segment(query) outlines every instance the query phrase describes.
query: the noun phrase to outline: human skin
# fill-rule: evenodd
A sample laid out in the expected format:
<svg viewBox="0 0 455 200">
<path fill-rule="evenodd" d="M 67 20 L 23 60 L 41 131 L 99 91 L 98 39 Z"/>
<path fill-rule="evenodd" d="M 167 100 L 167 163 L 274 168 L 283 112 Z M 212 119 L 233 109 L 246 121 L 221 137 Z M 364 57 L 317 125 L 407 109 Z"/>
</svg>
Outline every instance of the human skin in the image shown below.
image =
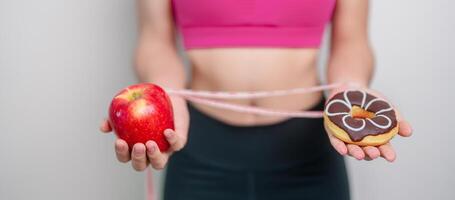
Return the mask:
<svg viewBox="0 0 455 200">
<path fill-rule="evenodd" d="M 136 72 L 141 82 L 152 82 L 163 87 L 179 89 L 187 87 L 197 90 L 230 91 L 250 91 L 284 89 L 315 86 L 320 84 L 317 73 L 316 64 L 319 49 L 311 48 L 247 48 L 243 47 L 231 48 L 189 49 L 186 53 L 192 67 L 191 81 L 186 81 L 184 68 L 176 46 L 175 33 L 170 4 L 170 0 L 159 0 L 153 1 L 137 0 L 137 6 L 139 17 L 139 35 L 135 59 Z M 367 89 L 374 71 L 374 57 L 369 43 L 367 30 L 368 18 L 368 0 L 347 0 L 337 2 L 332 24 L 330 55 L 327 70 L 327 79 L 329 83 L 348 82 L 354 83 L 363 88 Z M 160 152 L 155 142 L 149 141 L 145 144 L 135 144 L 130 152 L 125 141 L 118 139 L 115 143 L 115 151 L 119 162 L 131 162 L 134 169 L 140 171 L 144 170 L 150 163 L 154 169 L 163 169 L 172 153 L 183 148 L 188 138 L 189 116 L 188 110 L 185 100 L 177 96 L 170 96 L 174 111 L 175 131 L 169 129 L 164 133 L 171 146 L 169 152 Z M 226 102 L 279 109 L 296 110 L 303 110 L 311 107 L 320 101 L 322 93 L 309 94 L 249 100 L 230 100 Z M 363 147 L 345 143 L 328 133 L 328 137 L 333 147 L 342 155 L 348 155 L 360 160 L 373 160 L 381 157 L 391 162 L 395 160 L 396 154 L 390 143 L 376 147 L 371 146 Z M 211 116 L 227 123 L 242 126 L 250 126 L 275 123 L 286 119 L 281 117 L 269 117 L 223 110 L 194 103 L 195 107 Z M 411 126 L 399 115 L 399 135 L 406 137 L 410 136 L 412 131 Z M 105 119 L 100 126 L 101 131 L 108 133 L 113 131 Z M 347 88 L 338 88 L 329 92 L 329 97 L 335 93 Z M 379 92 L 373 92 L 377 95 L 382 96 Z"/>
</svg>

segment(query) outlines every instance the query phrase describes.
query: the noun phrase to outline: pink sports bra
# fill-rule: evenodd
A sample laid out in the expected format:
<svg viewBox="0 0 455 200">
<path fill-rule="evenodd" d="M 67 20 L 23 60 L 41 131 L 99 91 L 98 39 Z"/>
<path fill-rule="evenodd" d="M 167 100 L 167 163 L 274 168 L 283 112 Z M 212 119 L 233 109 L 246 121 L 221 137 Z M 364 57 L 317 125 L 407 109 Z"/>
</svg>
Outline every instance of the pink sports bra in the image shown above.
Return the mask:
<svg viewBox="0 0 455 200">
<path fill-rule="evenodd" d="M 326 25 L 330 20 L 337 0 L 172 0 L 174 17 L 177 27 L 180 31 L 186 49 L 199 48 L 234 47 L 273 47 L 318 48 Z"/>
</svg>

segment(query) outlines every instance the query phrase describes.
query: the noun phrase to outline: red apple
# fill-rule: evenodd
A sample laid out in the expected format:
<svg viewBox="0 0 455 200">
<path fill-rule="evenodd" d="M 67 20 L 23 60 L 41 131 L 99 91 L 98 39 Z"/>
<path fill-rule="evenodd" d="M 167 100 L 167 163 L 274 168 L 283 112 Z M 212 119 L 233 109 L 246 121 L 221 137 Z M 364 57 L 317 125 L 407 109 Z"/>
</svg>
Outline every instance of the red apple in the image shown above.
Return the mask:
<svg viewBox="0 0 455 200">
<path fill-rule="evenodd" d="M 165 151 L 169 148 L 169 144 L 166 139 L 163 133 L 165 129 L 174 129 L 173 112 L 172 106 L 169 97 L 162 88 L 156 85 L 148 83 L 144 83 L 142 84 L 132 85 L 119 92 L 113 99 L 110 105 L 109 112 L 110 123 L 117 136 L 127 142 L 131 151 L 134 144 L 139 143 L 145 143 L 150 140 L 155 141 L 161 151 Z"/>
</svg>

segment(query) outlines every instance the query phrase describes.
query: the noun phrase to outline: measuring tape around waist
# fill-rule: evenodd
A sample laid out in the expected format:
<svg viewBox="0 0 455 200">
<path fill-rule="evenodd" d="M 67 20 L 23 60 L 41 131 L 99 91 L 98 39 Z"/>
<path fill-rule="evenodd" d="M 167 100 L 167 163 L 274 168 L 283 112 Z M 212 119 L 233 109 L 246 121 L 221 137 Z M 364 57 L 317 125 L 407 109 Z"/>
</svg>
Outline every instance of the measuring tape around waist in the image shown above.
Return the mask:
<svg viewBox="0 0 455 200">
<path fill-rule="evenodd" d="M 189 101 L 223 109 L 239 112 L 257 114 L 267 116 L 277 116 L 301 118 L 318 118 L 322 117 L 322 111 L 295 111 L 264 108 L 254 106 L 240 105 L 221 101 L 219 100 L 236 99 L 255 99 L 269 97 L 286 96 L 290 95 L 303 94 L 333 89 L 345 86 L 353 87 L 353 84 L 345 83 L 336 83 L 332 84 L 324 85 L 306 88 L 296 88 L 285 90 L 262 91 L 246 92 L 230 92 L 208 91 L 198 91 L 183 89 L 176 90 L 176 89 L 165 88 L 165 91 L 170 95 L 177 95 Z"/>
</svg>

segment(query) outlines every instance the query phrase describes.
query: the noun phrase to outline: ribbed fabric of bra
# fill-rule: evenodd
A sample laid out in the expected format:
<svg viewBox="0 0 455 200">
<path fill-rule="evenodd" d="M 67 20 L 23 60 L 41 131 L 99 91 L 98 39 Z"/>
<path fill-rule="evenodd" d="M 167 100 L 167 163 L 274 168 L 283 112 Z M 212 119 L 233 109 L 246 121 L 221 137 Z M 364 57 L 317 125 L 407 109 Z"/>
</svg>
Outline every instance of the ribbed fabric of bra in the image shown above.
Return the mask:
<svg viewBox="0 0 455 200">
<path fill-rule="evenodd" d="M 176 24 L 181 33 L 183 40 L 186 49 L 201 48 L 226 47 L 284 47 L 297 48 L 301 47 L 318 48 L 320 44 L 323 33 L 327 24 L 331 19 L 336 2 L 336 0 L 220 0 L 173 0 L 173 13 Z"/>
</svg>

